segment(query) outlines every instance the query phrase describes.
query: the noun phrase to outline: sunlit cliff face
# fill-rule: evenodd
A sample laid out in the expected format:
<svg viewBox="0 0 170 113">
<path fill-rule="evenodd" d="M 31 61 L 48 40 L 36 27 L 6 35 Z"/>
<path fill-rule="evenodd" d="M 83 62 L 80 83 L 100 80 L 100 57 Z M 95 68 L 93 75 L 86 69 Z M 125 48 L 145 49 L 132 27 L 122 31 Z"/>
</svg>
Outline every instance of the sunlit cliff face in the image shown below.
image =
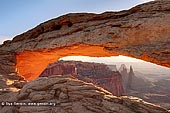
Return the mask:
<svg viewBox="0 0 170 113">
<path fill-rule="evenodd" d="M 16 65 L 18 73 L 23 76 L 26 80 L 32 80 L 38 77 L 41 73 L 48 65 L 49 63 L 53 63 L 54 62 L 60 58 L 67 56 L 86 56 L 99 57 L 103 56 L 105 57 L 119 55 L 117 54 L 112 54 L 107 52 L 103 50 L 103 47 L 97 46 L 90 46 L 80 45 L 78 46 L 67 47 L 63 48 L 50 50 L 36 51 L 27 51 L 20 53 L 19 52 L 16 56 L 17 61 Z"/>
</svg>

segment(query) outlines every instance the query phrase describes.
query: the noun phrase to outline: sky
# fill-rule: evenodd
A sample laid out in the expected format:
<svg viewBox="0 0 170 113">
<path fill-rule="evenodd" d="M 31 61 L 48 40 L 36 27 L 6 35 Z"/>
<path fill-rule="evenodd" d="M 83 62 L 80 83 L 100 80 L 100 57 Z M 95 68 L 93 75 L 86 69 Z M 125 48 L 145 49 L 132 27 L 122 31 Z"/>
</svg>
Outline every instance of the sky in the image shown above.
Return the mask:
<svg viewBox="0 0 170 113">
<path fill-rule="evenodd" d="M 142 3 L 147 2 L 152 0 L 0 0 L 0 43 L 1 45 L 4 40 L 11 39 L 15 36 L 20 34 L 36 26 L 41 23 L 68 13 L 77 13 L 84 12 L 97 13 L 101 13 L 107 11 L 117 11 L 121 10 L 128 9 Z"/>
<path fill-rule="evenodd" d="M 70 56 L 61 58 L 60 60 L 64 60 L 68 61 L 69 60 L 80 61 L 80 60 L 84 62 L 92 62 L 103 63 L 111 65 L 116 65 L 118 70 L 120 68 L 121 64 L 125 64 L 128 69 L 129 69 L 131 65 L 132 66 L 135 72 L 136 71 L 144 73 L 142 74 L 147 74 L 151 75 L 149 74 L 159 75 L 170 76 L 170 68 L 169 68 L 162 66 L 161 66 L 148 62 L 138 59 L 133 58 L 120 55 L 119 56 L 105 57 L 95 57 L 79 56 Z"/>
<path fill-rule="evenodd" d="M 80 61 L 89 62 L 93 62 L 94 61 L 99 63 L 103 63 L 104 62 L 108 64 L 112 64 L 114 62 L 143 62 L 145 61 L 134 58 L 129 57 L 127 61 L 126 59 L 128 58 L 126 56 L 118 55 L 120 56 L 115 57 L 117 56 L 107 57 L 94 57 L 80 56 L 70 56 L 62 58 L 60 59 L 63 60 L 76 60 L 76 61 L 80 59 L 82 60 Z"/>
</svg>

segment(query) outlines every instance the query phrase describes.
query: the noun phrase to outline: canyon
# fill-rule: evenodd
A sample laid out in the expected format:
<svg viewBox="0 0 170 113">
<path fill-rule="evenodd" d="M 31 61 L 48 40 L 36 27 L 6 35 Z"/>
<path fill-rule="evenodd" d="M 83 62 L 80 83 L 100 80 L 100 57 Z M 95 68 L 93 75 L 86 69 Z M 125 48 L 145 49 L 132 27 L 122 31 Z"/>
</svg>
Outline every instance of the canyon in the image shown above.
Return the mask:
<svg viewBox="0 0 170 113">
<path fill-rule="evenodd" d="M 30 30 L 15 37 L 11 40 L 5 41 L 0 47 L 0 84 L 4 84 L 1 90 L 0 101 L 19 102 L 54 102 L 60 105 L 56 107 L 36 106 L 0 106 L 0 111 L 3 113 L 29 113 L 36 112 L 40 113 L 51 112 L 56 112 L 60 111 L 62 113 L 72 112 L 79 113 L 80 111 L 86 113 L 104 113 L 102 112 L 111 113 L 117 112 L 118 113 L 126 112 L 124 113 L 164 113 L 168 112 L 165 108 L 145 102 L 141 99 L 129 96 L 122 96 L 120 97 L 114 96 L 109 92 L 92 84 L 78 80 L 75 78 L 64 76 L 60 76 L 38 77 L 49 64 L 52 63 L 65 56 L 88 56 L 101 57 L 122 55 L 137 58 L 163 66 L 170 67 L 170 0 L 164 0 L 162 1 L 153 1 L 136 6 L 130 9 L 117 12 L 105 12 L 101 14 L 85 13 L 75 13 L 67 14 L 43 23 Z M 77 71 L 72 71 L 73 75 Z M 16 88 L 14 92 L 11 88 Z M 71 66 L 66 68 L 73 68 Z M 62 74 L 68 74 L 66 73 L 61 73 Z"/>
<path fill-rule="evenodd" d="M 125 95 L 138 97 L 144 99 L 145 101 L 153 103 L 159 105 L 169 108 L 170 108 L 170 89 L 170 84 L 169 86 L 170 81 L 169 80 L 170 76 L 163 77 L 165 76 L 163 75 L 159 75 L 162 73 L 157 73 L 159 74 L 154 76 L 161 76 L 157 78 L 151 76 L 152 74 L 153 73 L 147 74 L 143 74 L 143 72 L 141 71 L 135 71 L 131 66 L 130 69 L 128 69 L 125 64 L 122 64 L 119 70 L 122 76 L 123 85 L 124 89 Z"/>
<path fill-rule="evenodd" d="M 124 91 L 122 83 L 122 78 L 121 74 L 117 71 L 111 71 L 114 70 L 118 70 L 115 68 L 111 67 L 111 70 L 107 65 L 99 63 L 93 63 L 77 61 L 59 61 L 52 64 L 48 64 L 50 65 L 40 74 L 40 77 L 47 77 L 53 75 L 64 75 L 69 74 L 77 78 L 86 82 L 94 83 L 95 84 L 99 86 L 104 88 L 110 92 L 114 95 L 119 96 L 123 95 Z"/>
<path fill-rule="evenodd" d="M 61 60 L 54 63 L 48 65 L 46 69 L 41 73 L 39 77 L 46 77 L 54 75 L 71 75 L 76 78 L 85 82 L 92 83 L 96 85 L 101 87 L 110 92 L 115 96 L 133 96 L 141 98 L 148 102 L 150 102 L 158 105 L 165 106 L 170 109 L 170 100 L 169 95 L 170 97 L 169 83 L 168 79 L 157 79 L 150 80 L 145 78 L 146 77 L 141 77 L 141 73 L 143 73 L 142 71 L 138 72 L 135 71 L 131 65 L 128 70 L 125 64 L 122 64 L 118 70 L 116 65 L 109 65 L 102 63 L 88 62 L 76 61 L 72 61 L 74 60 L 68 61 Z M 149 74 L 144 76 L 149 76 Z"/>
</svg>

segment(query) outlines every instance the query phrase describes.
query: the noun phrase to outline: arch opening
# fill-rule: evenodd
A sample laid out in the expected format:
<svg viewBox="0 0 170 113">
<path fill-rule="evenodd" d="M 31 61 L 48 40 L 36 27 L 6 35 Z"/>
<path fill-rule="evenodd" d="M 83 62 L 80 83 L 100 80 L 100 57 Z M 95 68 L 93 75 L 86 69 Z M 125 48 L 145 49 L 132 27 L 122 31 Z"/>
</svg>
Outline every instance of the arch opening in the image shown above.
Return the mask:
<svg viewBox="0 0 170 113">
<path fill-rule="evenodd" d="M 106 56 L 104 57 L 110 56 L 114 56 L 119 54 L 114 54 L 104 51 L 103 47 L 97 46 L 79 45 L 75 45 L 71 47 L 66 47 L 62 48 L 49 50 L 31 51 L 26 51 L 19 53 L 17 53 L 16 58 L 16 64 L 17 72 L 27 80 L 33 80 L 38 77 L 41 73 L 47 66 L 49 64 L 54 62 L 63 57 L 68 56 L 81 56 L 79 55 L 86 56 L 99 57 Z"/>
<path fill-rule="evenodd" d="M 48 65 L 49 64 L 54 62 L 63 57 L 68 56 L 81 56 L 100 57 L 107 57 L 123 55 L 133 57 L 137 57 L 130 54 L 125 53 L 117 51 L 115 52 L 107 52 L 104 47 L 100 46 L 95 46 L 80 44 L 81 45 L 76 45 L 69 47 L 60 48 L 54 49 L 48 49 L 33 51 L 27 51 L 21 52 L 16 54 L 16 69 L 19 75 L 23 76 L 27 81 L 33 80 L 39 76 L 42 72 Z M 141 56 L 140 59 L 142 59 L 146 61 L 151 61 L 156 62 L 151 59 L 147 57 L 145 57 L 145 55 Z"/>
</svg>

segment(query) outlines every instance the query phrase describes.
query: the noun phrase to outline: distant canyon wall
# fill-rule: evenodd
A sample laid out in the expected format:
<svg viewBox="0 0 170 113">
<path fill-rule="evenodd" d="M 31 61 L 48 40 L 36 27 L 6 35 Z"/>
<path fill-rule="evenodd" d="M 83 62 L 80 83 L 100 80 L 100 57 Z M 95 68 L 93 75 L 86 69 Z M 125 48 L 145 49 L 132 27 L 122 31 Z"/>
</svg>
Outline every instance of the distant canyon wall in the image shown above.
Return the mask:
<svg viewBox="0 0 170 113">
<path fill-rule="evenodd" d="M 87 82 L 91 82 L 99 86 L 104 88 L 109 91 L 114 95 L 119 96 L 123 95 L 124 91 L 122 83 L 122 78 L 119 72 L 118 71 L 114 71 L 110 70 L 110 69 L 107 65 L 98 63 L 93 63 L 77 61 L 59 61 L 49 65 L 42 73 L 40 76 L 41 77 L 46 77 L 54 75 L 66 75 L 68 74 L 73 76 L 79 79 Z M 114 69 L 112 70 L 116 70 L 118 69 Z"/>
</svg>

